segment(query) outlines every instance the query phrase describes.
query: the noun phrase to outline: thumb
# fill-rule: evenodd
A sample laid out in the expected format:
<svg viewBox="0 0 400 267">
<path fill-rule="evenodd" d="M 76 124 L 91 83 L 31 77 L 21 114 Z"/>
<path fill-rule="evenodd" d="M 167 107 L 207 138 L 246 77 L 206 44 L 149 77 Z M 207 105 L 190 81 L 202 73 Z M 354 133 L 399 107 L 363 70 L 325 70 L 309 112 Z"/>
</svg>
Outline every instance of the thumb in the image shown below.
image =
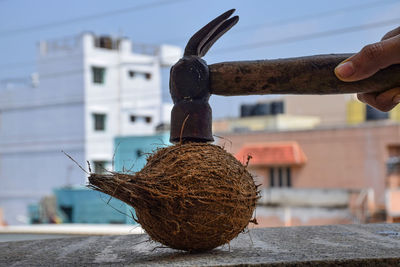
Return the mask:
<svg viewBox="0 0 400 267">
<path fill-rule="evenodd" d="M 358 53 L 347 59 L 338 65 L 335 69 L 335 73 L 338 78 L 344 81 L 357 81 L 371 76 L 381 69 L 385 68 L 393 64 L 400 63 L 400 34 L 391 38 L 372 44 L 366 46 Z"/>
</svg>

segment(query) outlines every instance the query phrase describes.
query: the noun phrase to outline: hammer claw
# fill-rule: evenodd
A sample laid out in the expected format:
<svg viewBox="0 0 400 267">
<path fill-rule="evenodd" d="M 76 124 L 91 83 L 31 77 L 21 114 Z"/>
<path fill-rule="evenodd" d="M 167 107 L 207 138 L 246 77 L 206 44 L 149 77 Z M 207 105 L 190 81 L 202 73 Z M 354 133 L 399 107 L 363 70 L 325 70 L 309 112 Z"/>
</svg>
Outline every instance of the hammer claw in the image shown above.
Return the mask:
<svg viewBox="0 0 400 267">
<path fill-rule="evenodd" d="M 226 28 L 229 25 L 224 24 L 224 23 L 233 13 L 236 9 L 231 9 L 216 18 L 210 22 L 193 35 L 190 39 L 188 43 L 185 48 L 184 56 L 197 56 L 204 55 L 215 41 L 234 25 L 238 20 L 233 18 L 231 19 L 237 20 L 231 26 Z M 203 54 L 202 52 L 204 46 L 209 42 L 210 38 L 215 39 L 208 47 Z M 220 27 L 223 23 L 226 29 L 225 31 Z M 220 34 L 214 35 L 217 30 Z"/>
<path fill-rule="evenodd" d="M 197 56 L 202 57 L 208 52 L 208 51 L 215 42 L 225 33 L 230 29 L 238 22 L 239 18 L 238 16 L 235 16 L 223 22 L 213 33 L 202 46 L 200 49 L 199 55 Z"/>
</svg>

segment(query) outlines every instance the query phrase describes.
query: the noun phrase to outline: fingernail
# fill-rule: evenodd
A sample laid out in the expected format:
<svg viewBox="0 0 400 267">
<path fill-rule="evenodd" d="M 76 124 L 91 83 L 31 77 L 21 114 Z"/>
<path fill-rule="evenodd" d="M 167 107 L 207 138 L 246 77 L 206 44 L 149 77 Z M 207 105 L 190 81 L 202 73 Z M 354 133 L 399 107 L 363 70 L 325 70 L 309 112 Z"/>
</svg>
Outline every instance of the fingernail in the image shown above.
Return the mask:
<svg viewBox="0 0 400 267">
<path fill-rule="evenodd" d="M 341 78 L 347 78 L 353 75 L 355 71 L 353 64 L 351 61 L 347 61 L 345 62 L 340 64 L 335 68 L 335 72 L 338 77 Z"/>
<path fill-rule="evenodd" d="M 396 95 L 393 99 L 393 102 L 397 104 L 399 104 L 400 102 L 400 95 Z"/>
</svg>

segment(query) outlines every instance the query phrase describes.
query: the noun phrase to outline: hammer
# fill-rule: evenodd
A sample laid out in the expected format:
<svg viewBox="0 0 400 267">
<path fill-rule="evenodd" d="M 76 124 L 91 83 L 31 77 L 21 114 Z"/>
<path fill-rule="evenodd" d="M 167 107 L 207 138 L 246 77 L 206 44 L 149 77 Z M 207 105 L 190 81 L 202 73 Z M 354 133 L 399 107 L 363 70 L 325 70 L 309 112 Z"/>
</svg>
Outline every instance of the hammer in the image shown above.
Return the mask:
<svg viewBox="0 0 400 267">
<path fill-rule="evenodd" d="M 214 141 L 212 134 L 212 115 L 211 108 L 208 102 L 211 94 L 227 96 L 277 94 L 340 94 L 378 92 L 400 86 L 400 65 L 393 65 L 378 72 L 369 78 L 355 82 L 343 82 L 336 77 L 333 70 L 338 64 L 353 54 L 331 54 L 272 60 L 225 62 L 208 65 L 202 58 L 218 39 L 238 22 L 239 16 L 230 17 L 236 10 L 232 9 L 215 18 L 192 36 L 185 48 L 183 57 L 170 70 L 170 92 L 174 104 L 171 114 L 170 142 L 174 143 L 183 142 L 210 142 Z"/>
</svg>

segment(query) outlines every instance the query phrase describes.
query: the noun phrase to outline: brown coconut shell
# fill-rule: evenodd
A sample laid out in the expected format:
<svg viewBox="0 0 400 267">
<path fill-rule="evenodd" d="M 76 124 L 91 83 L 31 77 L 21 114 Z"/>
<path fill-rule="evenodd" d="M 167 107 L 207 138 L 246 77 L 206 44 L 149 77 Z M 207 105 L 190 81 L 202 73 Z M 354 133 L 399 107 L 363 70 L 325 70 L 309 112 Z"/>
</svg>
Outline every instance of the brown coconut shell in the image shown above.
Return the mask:
<svg viewBox="0 0 400 267">
<path fill-rule="evenodd" d="M 229 242 L 245 229 L 251 220 L 258 197 L 257 187 L 251 175 L 239 161 L 221 147 L 215 145 L 199 143 L 185 143 L 159 149 L 149 156 L 145 167 L 139 172 L 133 175 L 117 173 L 107 175 L 91 174 L 89 178 L 89 187 L 117 198 L 134 207 L 137 216 L 137 220 L 152 239 L 172 248 L 190 251 L 202 251 L 211 249 Z"/>
</svg>

